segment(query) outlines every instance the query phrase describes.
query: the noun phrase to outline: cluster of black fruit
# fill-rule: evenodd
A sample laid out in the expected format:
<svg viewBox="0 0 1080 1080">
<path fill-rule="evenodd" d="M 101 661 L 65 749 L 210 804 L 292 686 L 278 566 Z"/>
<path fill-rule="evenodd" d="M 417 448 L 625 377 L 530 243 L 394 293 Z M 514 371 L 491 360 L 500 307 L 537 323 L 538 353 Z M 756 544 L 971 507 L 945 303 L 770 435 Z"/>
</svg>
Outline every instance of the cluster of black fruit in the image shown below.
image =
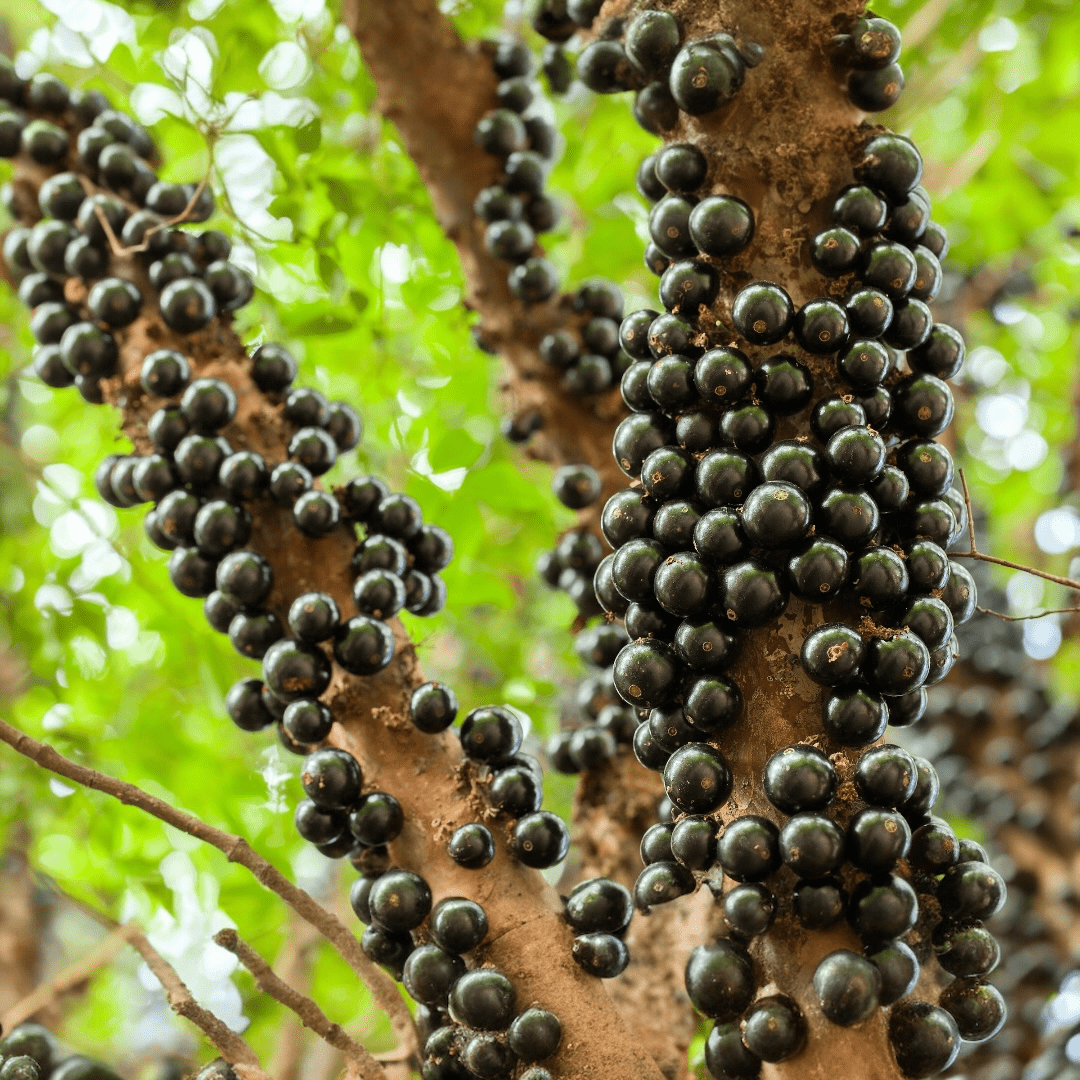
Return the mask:
<svg viewBox="0 0 1080 1080">
<path fill-rule="evenodd" d="M 890 1031 L 897 1057 L 907 1076 L 926 1076 L 919 1054 L 933 1060 L 934 1073 L 953 1061 L 962 1039 L 983 1042 L 1004 1023 L 1004 1004 L 999 992 L 982 981 L 999 959 L 998 944 L 982 924 L 1005 902 L 1005 885 L 978 844 L 957 838 L 946 822 L 930 815 L 940 786 L 932 764 L 893 745 L 880 745 L 864 753 L 848 776 L 817 747 L 800 743 L 774 753 L 764 769 L 764 791 L 780 821 L 756 814 L 733 818 L 718 832 L 717 823 L 692 810 L 682 789 L 670 792 L 677 819 L 652 826 L 642 839 L 641 854 L 645 867 L 635 887 L 635 903 L 644 910 L 694 891 L 703 882 L 717 895 L 726 923 L 726 938 L 695 950 L 686 970 L 687 989 L 697 1009 L 718 1022 L 706 1050 L 710 1070 L 718 1077 L 756 1075 L 761 1061 L 780 1061 L 797 1054 L 806 1042 L 806 1027 L 799 1005 L 784 996 L 752 1001 L 759 981 L 747 947 L 778 919 L 794 921 L 805 930 L 826 930 L 845 919 L 863 941 L 864 955 L 841 949 L 820 960 L 812 982 L 819 1007 L 830 1021 L 841 1026 L 859 1025 L 880 1006 L 894 1005 L 913 991 L 922 965 L 932 957 L 954 978 L 936 1006 L 912 1001 L 890 1013 Z M 838 789 L 850 779 L 858 799 L 838 799 Z M 724 877 L 735 884 L 724 891 Z"/>
<path fill-rule="evenodd" d="M 585 47 L 577 59 L 577 75 L 590 90 L 606 94 L 636 90 L 633 114 L 645 131 L 658 135 L 671 130 L 679 123 L 681 112 L 693 117 L 711 113 L 731 101 L 742 86 L 747 68 L 759 64 L 765 51 L 755 43 L 738 43 L 730 33 L 718 32 L 694 41 L 684 41 L 682 29 L 674 15 L 666 11 L 644 10 L 627 19 L 613 18 L 600 27 L 597 38 Z"/>
<path fill-rule="evenodd" d="M 110 257 L 124 250 L 139 252 L 163 320 L 178 333 L 202 328 L 219 312 L 232 311 L 247 302 L 254 292 L 250 276 L 227 260 L 231 246 L 225 235 L 211 230 L 197 236 L 166 226 L 173 219 L 202 222 L 214 211 L 210 189 L 160 181 L 147 159 L 155 154 L 149 134 L 125 114 L 111 109 L 98 92 L 72 92 L 53 76 L 41 73 L 25 84 L 6 66 L 0 73 L 0 101 L 10 102 L 0 114 L 0 156 L 23 154 L 38 166 L 58 169 L 40 185 L 38 207 L 24 206 L 13 192 L 9 199 L 14 217 L 36 223 L 11 230 L 5 240 L 4 258 L 19 282 L 19 296 L 33 311 L 31 326 L 39 346 L 34 357 L 34 370 L 50 387 L 76 386 L 90 403 L 102 401 L 100 380 L 115 374 L 118 349 L 112 332 L 132 324 L 148 303 L 140 287 L 127 278 L 110 275 Z M 33 120 L 18 105 L 38 115 Z"/>
<path fill-rule="evenodd" d="M 550 367 L 562 373 L 561 386 L 566 393 L 576 396 L 601 393 L 616 384 L 632 360 L 620 349 L 619 328 L 623 315 L 623 299 L 621 291 L 614 283 L 601 279 L 591 279 L 578 288 L 572 296 L 573 309 L 578 318 L 573 325 L 547 334 L 541 339 L 538 350 L 541 357 Z M 571 508 L 583 508 L 587 489 L 575 496 L 568 489 L 567 496 L 578 501 L 577 507 L 558 494 Z M 588 502 L 595 501 L 599 491 Z"/>
<path fill-rule="evenodd" d="M 965 1074 L 975 1080 L 1018 1080 L 1022 1072 L 1042 1080 L 1071 1076 L 1063 1045 L 1076 1031 L 1071 1025 L 1045 1039 L 1043 1052 L 1033 1061 L 1031 1047 L 1044 1039 L 1044 1008 L 1074 967 L 1056 946 L 1037 875 L 1015 866 L 1002 842 L 1002 832 L 1016 827 L 1033 834 L 1052 848 L 1073 844 L 1078 835 L 1073 814 L 1060 814 L 1060 804 L 1075 804 L 1073 763 L 1080 730 L 1080 716 L 1073 702 L 1063 699 L 1052 703 L 1042 677 L 1024 665 L 1020 625 L 979 614 L 957 632 L 965 660 L 965 686 L 939 686 L 930 691 L 925 725 L 903 733 L 905 745 L 934 761 L 950 811 L 979 822 L 987 838 L 986 847 L 1008 883 L 1008 900 L 989 925 L 1001 946 L 1001 964 L 994 978 L 1010 1004 L 1008 1020 L 989 1052 L 969 1055 L 961 1061 Z M 1004 609 L 1007 600 L 978 563 L 974 573 L 984 602 L 993 609 Z"/>
<path fill-rule="evenodd" d="M 117 1074 L 108 1066 L 87 1056 L 73 1052 L 63 1045 L 52 1032 L 37 1023 L 27 1022 L 16 1027 L 0 1040 L 0 1080 L 119 1080 Z"/>
<path fill-rule="evenodd" d="M 553 229 L 560 218 L 556 202 L 543 190 L 549 164 L 556 148 L 556 129 L 532 107 L 538 102 L 539 89 L 532 77 L 533 55 L 525 44 L 510 38 L 489 44 L 490 59 L 499 81 L 497 88 L 498 107 L 488 112 L 477 124 L 473 137 L 478 146 L 503 162 L 499 182 L 482 190 L 475 199 L 474 213 L 485 224 L 484 241 L 487 250 L 498 259 L 514 264 L 506 280 L 513 295 L 529 304 L 548 300 L 558 287 L 557 271 L 547 259 L 534 254 L 537 234 Z"/>
<path fill-rule="evenodd" d="M 833 60 L 837 67 L 848 71 L 847 88 L 851 101 L 859 108 L 867 112 L 875 112 L 887 109 L 897 102 L 904 88 L 904 75 L 898 60 L 901 49 L 901 34 L 897 27 L 888 20 L 869 14 L 856 20 L 848 32 L 837 36 L 832 43 Z"/>
<path fill-rule="evenodd" d="M 600 768 L 615 756 L 620 747 L 630 747 L 639 722 L 637 711 L 620 700 L 615 690 L 612 664 L 627 639 L 626 631 L 617 624 L 606 624 L 582 629 L 575 640 L 575 651 L 585 664 L 600 672 L 585 677 L 577 684 L 572 722 L 550 738 L 546 748 L 547 756 L 553 768 L 562 773 L 571 775 Z"/>
<path fill-rule="evenodd" d="M 832 688 L 824 709 L 824 731 L 840 746 L 866 746 L 880 737 L 889 721 L 898 727 L 918 720 L 925 706 L 925 686 L 943 679 L 958 654 L 952 629 L 974 613 L 975 587 L 969 572 L 944 553 L 967 523 L 948 449 L 933 440 L 953 418 L 953 397 L 945 382 L 963 363 L 963 341 L 951 327 L 934 323 L 925 303 L 910 294 L 936 267 L 936 256 L 918 243 L 928 231 L 929 205 L 916 189 L 922 162 L 913 144 L 895 135 L 870 139 L 857 166 L 862 183 L 840 194 L 837 213 L 854 204 L 875 210 L 861 237 L 840 226 L 815 238 L 815 257 L 831 273 L 849 275 L 846 302 L 821 297 L 796 310 L 785 290 L 770 282 L 753 282 L 737 292 L 730 309 L 734 335 L 759 351 L 792 338 L 799 349 L 760 356 L 756 363 L 733 341 L 711 347 L 709 321 L 697 318 L 717 297 L 719 274 L 703 260 L 672 263 L 660 285 L 667 312 L 635 311 L 621 325 L 622 345 L 636 360 L 623 377 L 623 396 L 633 413 L 616 429 L 615 459 L 635 485 L 609 499 L 601 523 L 613 551 L 595 574 L 596 594 L 606 611 L 624 618 L 632 641 L 616 661 L 616 684 L 628 703 L 653 709 L 680 699 L 687 726 L 682 740 L 728 728 L 739 716 L 738 690 L 722 676 L 736 655 L 739 630 L 762 626 L 781 615 L 792 593 L 809 602 L 854 601 L 865 614 L 854 627 L 831 621 L 808 636 L 800 658 L 809 676 Z M 820 397 L 812 406 L 808 436 L 776 440 L 778 423 L 811 407 L 815 374 L 847 390 Z M 852 236 L 855 250 L 842 266 L 821 256 L 837 232 Z M 661 769 L 670 750 L 642 736 L 642 762 Z M 920 221 L 902 233 L 896 222 L 918 204 Z"/>
</svg>

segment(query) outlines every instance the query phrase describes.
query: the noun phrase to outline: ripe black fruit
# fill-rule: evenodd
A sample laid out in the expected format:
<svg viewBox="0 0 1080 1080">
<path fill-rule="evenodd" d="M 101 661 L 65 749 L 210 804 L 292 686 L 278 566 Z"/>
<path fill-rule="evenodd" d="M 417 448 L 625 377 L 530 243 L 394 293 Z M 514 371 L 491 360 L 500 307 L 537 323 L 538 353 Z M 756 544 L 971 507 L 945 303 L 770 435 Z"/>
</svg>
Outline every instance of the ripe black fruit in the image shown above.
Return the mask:
<svg viewBox="0 0 1080 1080">
<path fill-rule="evenodd" d="M 794 309 L 790 296 L 781 287 L 770 282 L 760 281 L 746 286 L 737 293 L 732 306 L 732 317 L 735 328 L 743 338 L 755 345 L 766 345 L 773 344 L 783 339 L 791 329 L 794 319 Z"/>
<path fill-rule="evenodd" d="M 831 1022 L 841 1026 L 853 1026 L 869 1018 L 878 1006 L 882 979 L 878 968 L 869 960 L 848 950 L 841 949 L 828 954 L 818 963 L 813 976 L 814 990 L 823 1013 Z"/>
<path fill-rule="evenodd" d="M 697 249 L 704 254 L 716 257 L 730 256 L 744 249 L 752 240 L 754 233 L 754 219 L 752 211 L 743 201 L 733 196 L 715 195 L 704 199 L 695 206 L 689 215 L 689 229 L 691 239 Z"/>
<path fill-rule="evenodd" d="M 891 1012 L 889 1018 L 889 1039 L 898 1064 L 905 1077 L 916 1078 L 934 1077 L 954 1062 L 960 1049 L 961 1037 L 955 1021 L 944 1009 L 926 1002 L 912 1002 L 899 1004 Z"/>
<path fill-rule="evenodd" d="M 687 44 L 679 50 L 673 62 L 669 79 L 670 91 L 681 109 L 692 115 L 705 115 L 732 97 L 741 84 L 743 72 L 737 56 L 735 58 L 705 42 Z"/>
<path fill-rule="evenodd" d="M 868 951 L 868 957 L 878 969 L 881 975 L 881 988 L 879 994 L 880 1005 L 891 1005 L 912 991 L 918 981 L 920 970 L 919 962 L 912 949 L 903 941 L 894 941 L 875 951 Z"/>
<path fill-rule="evenodd" d="M 640 708 L 651 708 L 665 703 L 673 694 L 677 670 L 673 653 L 669 646 L 659 641 L 633 641 L 622 649 L 614 665 L 614 682 L 619 695 L 630 704 Z"/>
<path fill-rule="evenodd" d="M 807 1038 L 807 1026 L 797 1003 L 784 995 L 774 995 L 759 999 L 753 1003 L 740 1025 L 743 1041 L 749 1050 L 765 1061 L 779 1062 L 795 1056 L 804 1048 Z"/>
<path fill-rule="evenodd" d="M 827 354 L 837 352 L 846 344 L 849 334 L 848 316 L 843 306 L 828 298 L 819 298 L 808 301 L 795 316 L 793 327 L 796 340 L 806 351 L 817 354 Z"/>
<path fill-rule="evenodd" d="M 794 358 L 785 354 L 779 354 L 763 361 L 756 371 L 756 385 L 765 404 L 777 415 L 784 416 L 799 412 L 809 403 L 813 390 L 812 378 L 808 369 Z"/>
<path fill-rule="evenodd" d="M 555 865 L 565 858 L 569 848 L 569 833 L 566 825 L 558 816 L 547 811 L 537 811 L 519 818 L 514 827 L 510 843 L 510 850 L 524 865 L 539 869 L 545 869 Z"/>
<path fill-rule="evenodd" d="M 796 884 L 792 896 L 794 911 L 801 925 L 807 929 L 825 929 L 835 924 L 845 912 L 847 896 L 839 882 L 833 878 L 827 878 L 820 881 L 801 881 Z"/>
<path fill-rule="evenodd" d="M 909 575 L 903 558 L 890 547 L 872 547 L 858 555 L 852 564 L 851 575 L 852 589 L 861 601 L 875 609 L 881 609 L 902 599 L 909 588 Z"/>
<path fill-rule="evenodd" d="M 788 814 L 823 809 L 833 799 L 838 781 L 835 769 L 825 754 L 813 746 L 798 744 L 773 753 L 766 764 L 764 776 L 764 791 L 775 807 Z"/>
<path fill-rule="evenodd" d="M 850 902 L 848 916 L 855 930 L 867 940 L 882 941 L 901 937 L 915 924 L 919 910 L 919 904 L 915 892 L 906 879 L 897 875 L 883 874 L 860 882 L 854 889 Z"/>
<path fill-rule="evenodd" d="M 823 709 L 823 724 L 827 737 L 843 746 L 860 747 L 875 742 L 883 734 L 889 718 L 888 708 L 879 694 L 859 686 L 839 688 L 829 695 Z"/>
<path fill-rule="evenodd" d="M 689 219 L 695 203 L 681 195 L 667 194 L 654 206 L 649 216 L 649 231 L 653 242 L 659 250 L 672 259 L 688 258 L 697 254 L 697 248 L 690 234 Z"/>
<path fill-rule="evenodd" d="M 507 1043 L 521 1061 L 534 1062 L 546 1059 L 556 1052 L 561 1040 L 562 1029 L 558 1018 L 552 1013 L 546 1010 L 534 1007 L 526 1010 L 516 1017 L 510 1027 Z"/>
<path fill-rule="evenodd" d="M 778 618 L 786 608 L 789 597 L 787 586 L 779 574 L 763 564 L 753 561 L 743 561 L 727 568 L 722 575 L 722 611 L 729 622 L 742 629 L 752 629 Z"/>
<path fill-rule="evenodd" d="M 731 793 L 732 775 L 726 760 L 720 752 L 706 743 L 691 743 L 672 754 L 664 768 L 664 785 L 668 796 L 674 804 L 687 813 L 702 814 L 714 812 L 726 802 Z"/>
<path fill-rule="evenodd" d="M 894 303 L 904 299 L 914 286 L 918 271 L 918 267 L 914 257 L 906 247 L 899 243 L 888 241 L 880 241 L 873 244 L 867 253 L 863 263 L 862 276 L 865 285 L 875 288 L 886 294 Z"/>
<path fill-rule="evenodd" d="M 588 973 L 600 978 L 614 978 L 623 972 L 628 965 L 630 957 L 628 948 L 617 936 L 604 933 L 590 933 L 577 936 L 574 940 L 572 951 L 573 959 Z"/>
<path fill-rule="evenodd" d="M 815 629 L 805 638 L 801 651 L 800 658 L 804 669 L 811 678 L 823 685 L 836 686 L 849 682 L 858 675 L 865 650 L 864 642 L 855 630 L 843 623 L 831 623 Z"/>
<path fill-rule="evenodd" d="M 810 880 L 821 878 L 831 873 L 839 867 L 844 858 L 844 833 L 831 819 L 820 814 L 810 813 L 800 813 L 790 818 L 779 832 L 779 849 L 782 860 L 799 878 Z"/>
<path fill-rule="evenodd" d="M 743 504 L 740 515 L 742 526 L 751 543 L 756 546 L 771 548 L 787 547 L 801 538 L 810 526 L 812 515 L 810 503 L 803 491 L 795 485 L 779 481 L 766 481 L 752 490 Z"/>
<path fill-rule="evenodd" d="M 811 258 L 815 266 L 824 273 L 835 276 L 846 273 L 854 268 L 859 257 L 860 251 L 859 238 L 849 228 L 834 227 L 815 235 L 811 248 Z"/>
<path fill-rule="evenodd" d="M 757 985 L 750 960 L 742 948 L 729 942 L 719 941 L 709 945 L 698 945 L 692 952 L 685 968 L 685 986 L 692 1003 L 699 1012 L 718 1021 L 725 1022 L 737 1019 L 752 999 Z"/>
<path fill-rule="evenodd" d="M 898 860 L 906 856 L 912 839 L 910 829 L 905 819 L 898 812 L 871 807 L 858 811 L 848 826 L 848 847 L 851 861 L 861 869 L 874 873 L 891 870 Z"/>
<path fill-rule="evenodd" d="M 459 956 L 446 952 L 437 945 L 427 944 L 414 949 L 405 962 L 402 980 L 406 990 L 415 1001 L 431 1005 L 445 1005 L 452 985 L 465 973 L 465 965 Z"/>
<path fill-rule="evenodd" d="M 778 830 L 772 822 L 765 818 L 752 815 L 743 815 L 728 824 L 718 840 L 718 859 L 727 875 L 737 881 L 762 881 L 780 865 Z"/>
</svg>

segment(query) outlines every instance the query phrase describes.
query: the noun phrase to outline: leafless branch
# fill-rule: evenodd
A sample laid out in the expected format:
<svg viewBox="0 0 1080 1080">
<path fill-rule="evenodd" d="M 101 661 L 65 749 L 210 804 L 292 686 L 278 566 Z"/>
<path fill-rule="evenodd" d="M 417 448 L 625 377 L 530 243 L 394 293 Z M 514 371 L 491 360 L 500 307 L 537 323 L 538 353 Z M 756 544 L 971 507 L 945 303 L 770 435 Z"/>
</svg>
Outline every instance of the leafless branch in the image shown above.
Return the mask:
<svg viewBox="0 0 1080 1080">
<path fill-rule="evenodd" d="M 294 1012 L 304 1025 L 320 1036 L 323 1040 L 343 1053 L 358 1075 L 366 1080 L 385 1080 L 385 1074 L 380 1064 L 365 1047 L 355 1041 L 337 1024 L 331 1022 L 313 1000 L 290 986 L 277 976 L 263 958 L 232 929 L 224 929 L 215 934 L 214 941 L 221 947 L 234 954 L 251 974 L 262 991 Z"/>
<path fill-rule="evenodd" d="M 247 868 L 262 885 L 278 895 L 331 942 L 354 971 L 369 988 L 378 1004 L 387 1012 L 403 1049 L 415 1052 L 417 1041 L 415 1025 L 394 983 L 362 953 L 355 938 L 341 921 L 306 892 L 292 883 L 264 858 L 256 853 L 244 839 L 218 829 L 131 784 L 78 764 L 64 757 L 48 744 L 37 741 L 0 719 L 0 739 L 19 753 L 46 769 L 84 786 L 104 793 L 127 805 L 131 805 L 220 850 L 228 859 Z"/>
<path fill-rule="evenodd" d="M 964 471 L 960 468 L 959 472 L 968 518 L 969 552 L 949 552 L 952 557 L 970 558 L 1015 570 L 1058 584 L 1075 591 L 1080 591 L 1080 582 L 1032 567 L 996 557 L 978 551 L 975 535 L 971 499 Z M 1021 618 L 1042 617 L 1032 616 L 1017 617 L 1017 622 Z M 1075 609 L 1067 608 L 1060 611 L 1070 611 Z M 1042 612 L 1043 616 L 1053 612 Z M 986 612 L 991 615 L 997 612 Z"/>
</svg>

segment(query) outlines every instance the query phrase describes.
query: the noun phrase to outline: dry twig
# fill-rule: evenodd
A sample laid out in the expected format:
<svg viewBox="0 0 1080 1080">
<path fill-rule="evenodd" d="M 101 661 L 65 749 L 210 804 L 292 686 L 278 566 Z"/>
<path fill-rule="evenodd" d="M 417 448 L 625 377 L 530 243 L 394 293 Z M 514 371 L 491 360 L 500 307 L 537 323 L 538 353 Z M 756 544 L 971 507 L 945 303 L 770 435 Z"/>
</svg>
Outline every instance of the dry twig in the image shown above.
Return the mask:
<svg viewBox="0 0 1080 1080">
<path fill-rule="evenodd" d="M 304 1025 L 313 1031 L 329 1044 L 342 1052 L 353 1067 L 355 1074 L 368 1080 L 384 1080 L 385 1073 L 379 1063 L 366 1048 L 351 1038 L 338 1024 L 331 1022 L 313 1000 L 290 986 L 277 976 L 263 958 L 232 929 L 223 929 L 213 936 L 216 944 L 234 954 L 251 974 L 262 991 L 294 1012 Z"/>
<path fill-rule="evenodd" d="M 250 871 L 262 885 L 279 896 L 303 918 L 321 932 L 368 987 L 377 1002 L 388 1014 L 403 1049 L 415 1054 L 417 1047 L 416 1029 L 410 1014 L 394 983 L 362 953 L 354 936 L 338 918 L 290 881 L 263 857 L 256 853 L 244 839 L 218 829 L 131 784 L 78 764 L 62 756 L 52 746 L 38 741 L 0 719 L 0 740 L 42 767 L 86 787 L 105 793 L 125 804 L 133 806 L 222 851 L 230 862 L 236 862 Z"/>
</svg>

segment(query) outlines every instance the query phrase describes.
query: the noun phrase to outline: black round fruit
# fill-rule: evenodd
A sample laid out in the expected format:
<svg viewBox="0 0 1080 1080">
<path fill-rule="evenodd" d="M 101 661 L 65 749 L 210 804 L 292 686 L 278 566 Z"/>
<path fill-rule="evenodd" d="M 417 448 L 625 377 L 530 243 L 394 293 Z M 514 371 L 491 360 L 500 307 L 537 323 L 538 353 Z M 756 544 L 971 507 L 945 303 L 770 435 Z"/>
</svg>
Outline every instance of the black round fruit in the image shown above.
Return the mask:
<svg viewBox="0 0 1080 1080">
<path fill-rule="evenodd" d="M 791 329 L 794 319 L 794 309 L 790 296 L 781 287 L 770 282 L 760 281 L 743 287 L 736 296 L 732 305 L 732 318 L 735 328 L 744 339 L 755 345 L 766 345 L 773 344 L 783 339 Z"/>
<path fill-rule="evenodd" d="M 743 1042 L 750 1051 L 765 1061 L 780 1062 L 795 1056 L 804 1048 L 807 1038 L 807 1025 L 798 1004 L 787 996 L 779 994 L 758 999 L 747 1012 L 740 1025 Z"/>
<path fill-rule="evenodd" d="M 686 813 L 699 814 L 712 813 L 724 805 L 730 795 L 733 781 L 730 768 L 721 752 L 706 743 L 690 743 L 674 752 L 664 767 L 664 785 L 668 796 L 674 804 Z"/>
<path fill-rule="evenodd" d="M 719 258 L 736 254 L 749 244 L 754 234 L 754 216 L 748 205 L 734 196 L 718 195 L 704 198 L 691 211 L 688 224 L 691 239 L 696 248 L 704 254 Z"/>
<path fill-rule="evenodd" d="M 905 1076 L 915 1080 L 936 1076 L 954 1062 L 960 1049 L 961 1037 L 955 1021 L 944 1009 L 926 1002 L 912 1002 L 898 1004 L 891 1012 L 889 1018 L 889 1039 L 898 1065 Z"/>
<path fill-rule="evenodd" d="M 840 1026 L 853 1026 L 869 1018 L 878 1007 L 882 980 L 879 970 L 871 961 L 851 951 L 842 949 L 828 954 L 818 964 L 813 975 L 813 984 L 818 1003 L 824 1014 L 831 1022 Z"/>
<path fill-rule="evenodd" d="M 838 779 L 835 768 L 824 753 L 813 746 L 802 744 L 788 747 L 773 754 L 766 764 L 764 776 L 764 791 L 775 807 L 788 814 L 822 809 L 830 803 L 837 789 Z"/>
<path fill-rule="evenodd" d="M 685 986 L 692 1003 L 699 1012 L 720 1022 L 737 1020 L 752 998 L 757 985 L 750 959 L 743 949 L 732 943 L 719 941 L 709 945 L 698 945 L 692 952 L 685 968 Z"/>
</svg>

